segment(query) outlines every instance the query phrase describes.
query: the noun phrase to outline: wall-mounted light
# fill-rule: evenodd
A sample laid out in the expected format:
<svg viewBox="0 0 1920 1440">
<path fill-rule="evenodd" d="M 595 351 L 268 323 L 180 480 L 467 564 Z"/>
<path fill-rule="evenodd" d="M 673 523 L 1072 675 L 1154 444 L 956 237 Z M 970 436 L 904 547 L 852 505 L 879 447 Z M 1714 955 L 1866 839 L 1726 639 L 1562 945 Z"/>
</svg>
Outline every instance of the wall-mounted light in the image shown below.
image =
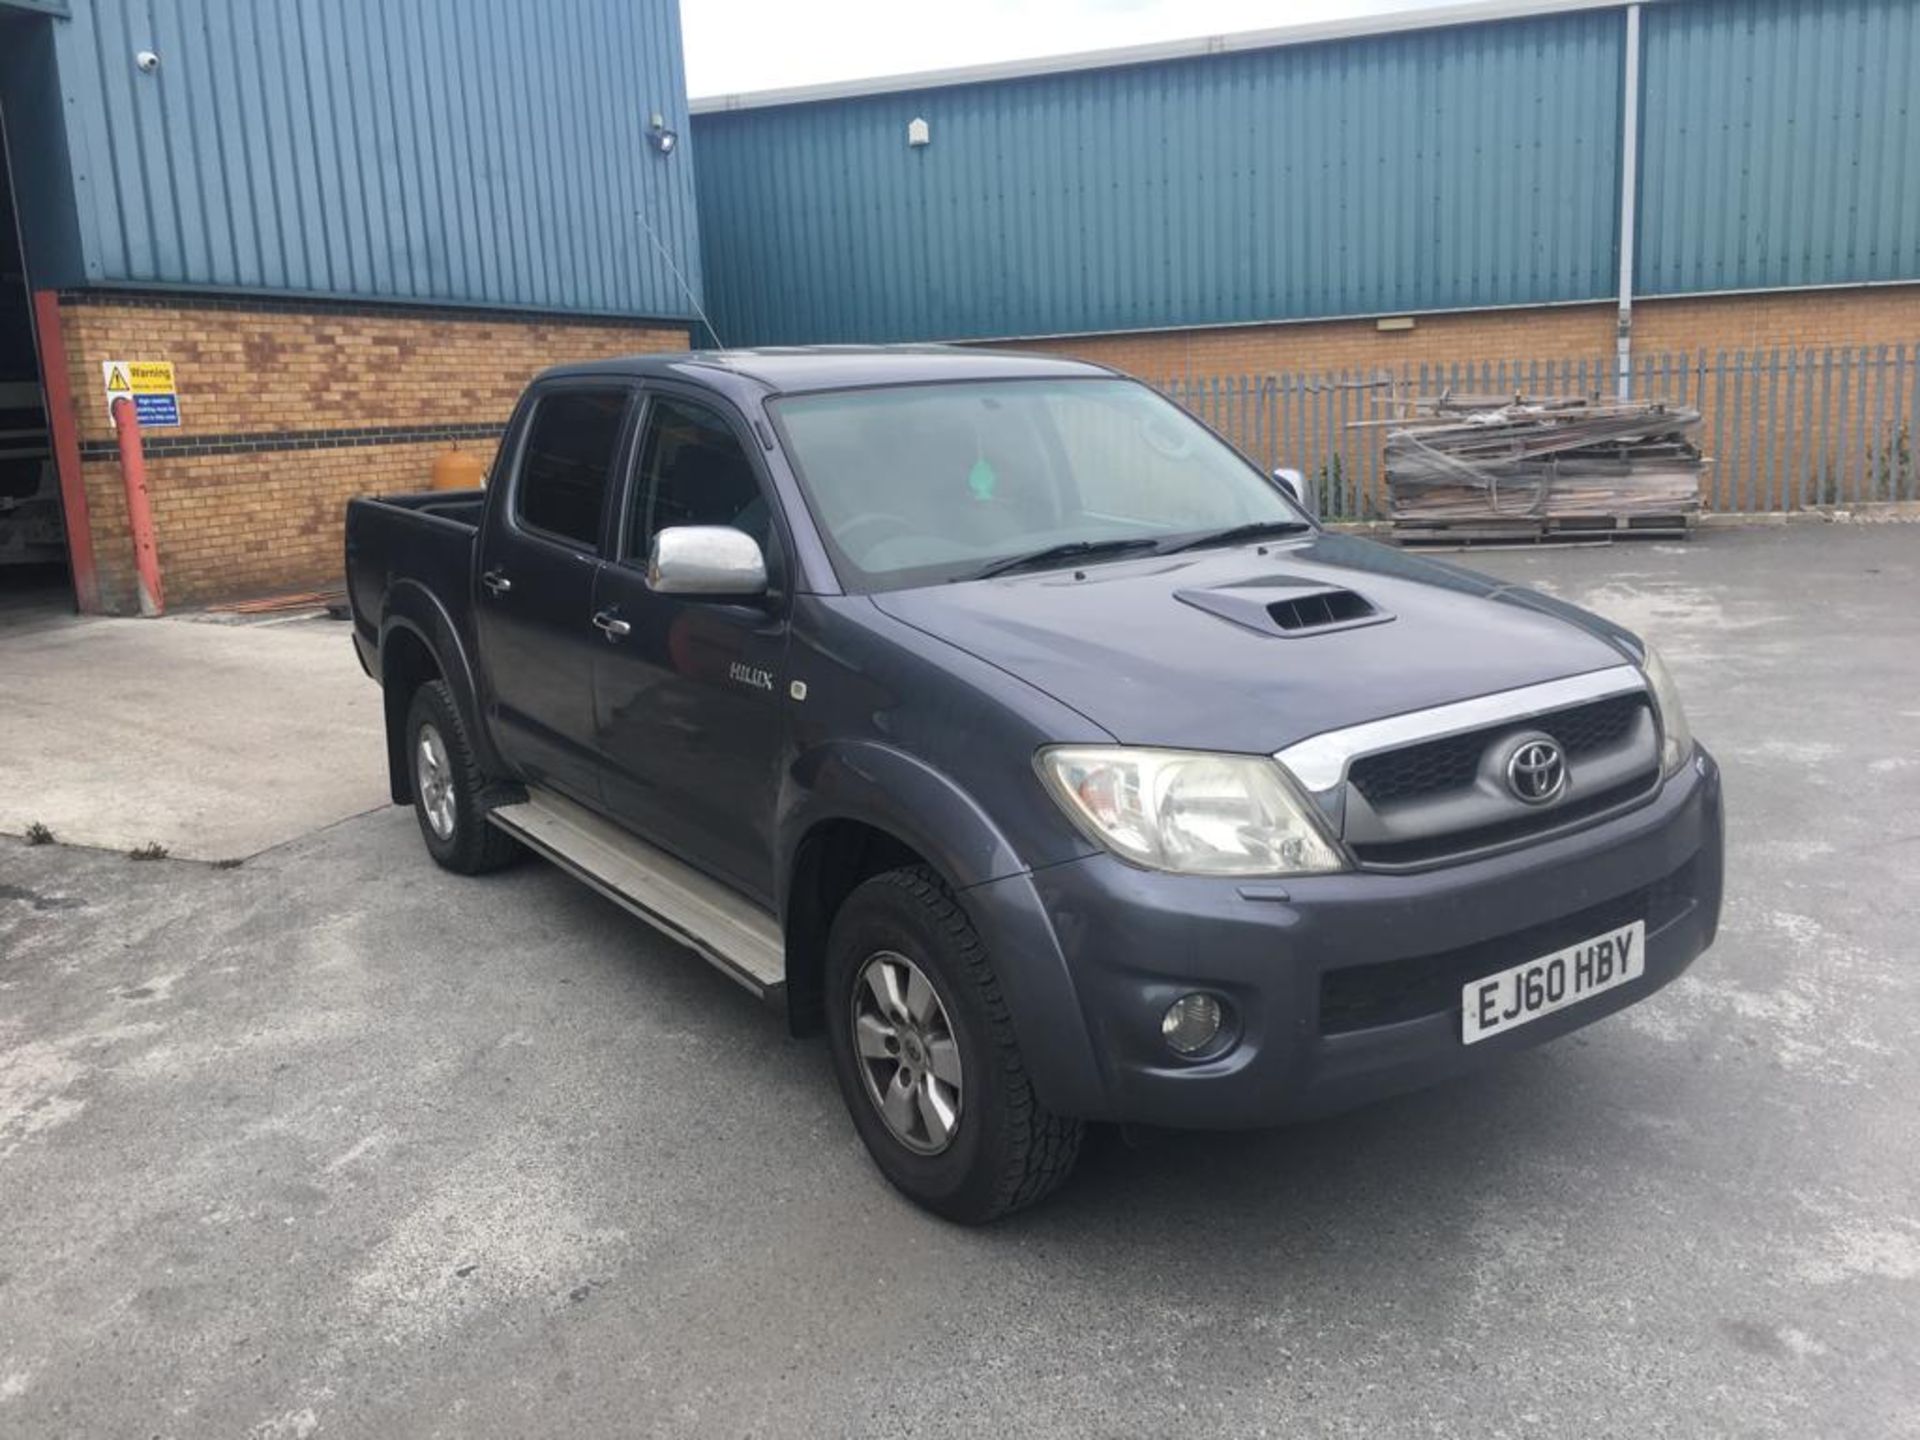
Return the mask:
<svg viewBox="0 0 1920 1440">
<path fill-rule="evenodd" d="M 667 127 L 663 115 L 657 112 L 650 117 L 647 141 L 663 156 L 671 154 L 677 144 L 678 139 L 677 132 Z"/>
<path fill-rule="evenodd" d="M 927 119 L 916 117 L 909 121 L 907 129 L 907 143 L 910 148 L 926 147 L 930 142 L 930 128 Z"/>
</svg>

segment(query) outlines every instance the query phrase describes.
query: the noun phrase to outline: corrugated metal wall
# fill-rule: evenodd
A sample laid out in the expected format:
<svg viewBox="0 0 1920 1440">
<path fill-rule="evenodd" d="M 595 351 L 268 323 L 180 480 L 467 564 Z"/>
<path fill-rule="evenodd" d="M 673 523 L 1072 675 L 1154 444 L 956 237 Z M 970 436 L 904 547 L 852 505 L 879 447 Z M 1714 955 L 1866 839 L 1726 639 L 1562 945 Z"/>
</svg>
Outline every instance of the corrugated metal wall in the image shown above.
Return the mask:
<svg viewBox="0 0 1920 1440">
<path fill-rule="evenodd" d="M 1900 0 L 1690 0 L 1644 8 L 1643 208 L 1638 249 L 1639 287 L 1650 294 L 1920 279 L 1920 5 Z"/>
<path fill-rule="evenodd" d="M 730 343 L 1045 335 L 1599 299 L 1615 293 L 1625 11 L 1612 9 L 892 94 L 696 115 L 709 308 Z M 1656 295 L 1920 279 L 1920 5 L 1913 0 L 1660 0 L 1643 5 L 1642 141 L 1635 288 Z M 904 127 L 917 114 L 932 124 L 932 145 L 909 151 Z"/>
<path fill-rule="evenodd" d="M 831 102 L 704 114 L 694 120 L 710 313 L 729 343 L 999 336 L 1521 303 L 1607 295 L 1613 282 L 1622 27 L 1619 13 L 1601 11 Z M 932 144 L 909 150 L 905 126 L 916 115 L 930 121 Z"/>
<path fill-rule="evenodd" d="M 50 17 L 0 6 L 0 120 L 4 120 L 16 211 L 29 274 L 35 286 L 65 286 L 80 283 L 79 240 L 73 202 L 72 179 Z"/>
<path fill-rule="evenodd" d="M 699 262 L 691 167 L 684 151 L 664 160 L 645 143 L 648 118 L 657 109 L 680 134 L 688 131 L 676 0 L 76 0 L 71 20 L 51 20 L 65 99 L 83 273 L 88 282 L 210 287 L 665 317 L 690 315 L 687 300 L 637 219 L 643 211 L 697 290 Z M 138 73 L 133 56 L 146 48 L 162 57 L 156 74 Z"/>
</svg>

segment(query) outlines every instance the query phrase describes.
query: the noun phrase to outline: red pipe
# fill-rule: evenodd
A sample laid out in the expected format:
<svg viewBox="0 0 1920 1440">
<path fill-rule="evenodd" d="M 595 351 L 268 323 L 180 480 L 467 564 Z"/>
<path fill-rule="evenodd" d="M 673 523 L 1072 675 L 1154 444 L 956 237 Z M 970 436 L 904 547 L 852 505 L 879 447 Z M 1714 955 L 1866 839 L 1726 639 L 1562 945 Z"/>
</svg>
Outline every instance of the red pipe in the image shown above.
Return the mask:
<svg viewBox="0 0 1920 1440">
<path fill-rule="evenodd" d="M 111 404 L 125 484 L 129 524 L 134 544 L 139 593 L 140 613 L 144 616 L 159 616 L 164 610 L 164 600 L 152 518 L 147 491 L 144 457 L 135 403 L 127 396 L 118 396 Z"/>
<path fill-rule="evenodd" d="M 46 407 L 62 501 L 71 576 L 78 608 L 85 613 L 97 612 L 101 608 L 88 503 L 81 466 L 79 442 L 57 294 L 49 289 L 33 292 L 33 314 Z"/>
</svg>

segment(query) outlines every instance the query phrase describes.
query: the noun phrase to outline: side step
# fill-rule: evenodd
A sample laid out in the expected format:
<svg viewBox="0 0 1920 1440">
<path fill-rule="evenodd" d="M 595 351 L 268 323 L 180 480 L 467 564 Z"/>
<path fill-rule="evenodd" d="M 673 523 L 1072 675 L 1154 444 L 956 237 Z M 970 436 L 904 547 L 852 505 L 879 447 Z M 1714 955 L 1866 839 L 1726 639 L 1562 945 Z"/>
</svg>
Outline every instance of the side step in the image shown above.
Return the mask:
<svg viewBox="0 0 1920 1440">
<path fill-rule="evenodd" d="M 490 810 L 488 818 L 495 825 L 671 937 L 687 945 L 763 1000 L 779 1000 L 784 994 L 784 944 L 775 918 L 724 886 L 592 812 L 550 791 L 530 788 L 528 800 Z"/>
</svg>

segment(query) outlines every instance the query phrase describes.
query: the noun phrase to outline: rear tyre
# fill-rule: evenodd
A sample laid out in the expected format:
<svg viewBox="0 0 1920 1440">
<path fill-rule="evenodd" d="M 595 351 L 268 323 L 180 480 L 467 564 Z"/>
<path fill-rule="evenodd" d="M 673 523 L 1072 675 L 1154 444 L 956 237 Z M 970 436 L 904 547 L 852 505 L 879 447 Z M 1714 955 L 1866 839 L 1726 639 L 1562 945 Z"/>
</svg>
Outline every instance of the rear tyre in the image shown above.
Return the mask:
<svg viewBox="0 0 1920 1440">
<path fill-rule="evenodd" d="M 861 883 L 842 905 L 831 927 L 826 964 L 826 1013 L 835 1074 L 856 1128 L 886 1179 L 917 1204 L 959 1223 L 981 1224 L 1041 1200 L 1067 1179 L 1079 1154 L 1084 1125 L 1047 1112 L 1035 1098 L 985 946 L 953 894 L 928 868 L 913 867 L 887 872 Z"/>
<path fill-rule="evenodd" d="M 522 852 L 516 841 L 486 821 L 483 800 L 486 781 L 475 757 L 460 712 L 446 683 L 438 680 L 422 683 L 413 696 L 406 725 L 407 753 L 415 813 L 428 851 L 442 867 L 463 874 L 477 874 L 507 866 Z"/>
</svg>

